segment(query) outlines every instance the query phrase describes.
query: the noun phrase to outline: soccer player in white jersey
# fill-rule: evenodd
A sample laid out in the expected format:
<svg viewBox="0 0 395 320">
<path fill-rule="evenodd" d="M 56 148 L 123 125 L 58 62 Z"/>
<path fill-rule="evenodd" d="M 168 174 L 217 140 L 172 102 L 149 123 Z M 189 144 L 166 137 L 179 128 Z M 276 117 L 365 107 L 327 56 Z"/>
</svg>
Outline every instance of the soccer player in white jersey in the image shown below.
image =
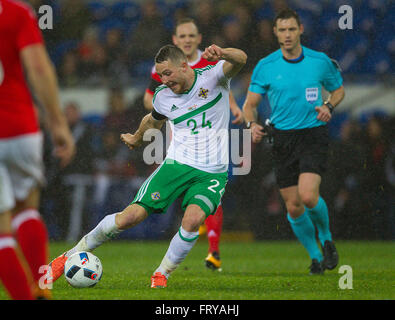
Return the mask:
<svg viewBox="0 0 395 320">
<path fill-rule="evenodd" d="M 172 38 L 174 44 L 182 50 L 186 56 L 188 63 L 192 69 L 200 69 L 211 65 L 215 65 L 218 61 L 209 61 L 203 57 L 203 52 L 199 50 L 199 46 L 202 40 L 202 36 L 194 19 L 190 18 L 184 18 L 177 21 Z M 205 263 L 208 268 L 215 270 L 221 270 L 220 247 L 220 237 L 222 232 L 223 214 L 223 209 L 220 203 L 215 214 L 208 216 L 198 231 L 200 235 L 207 231 L 208 244 L 209 244 L 207 257 L 205 259 Z M 151 78 L 149 86 L 146 88 L 144 96 L 144 106 L 148 111 L 152 111 L 153 107 L 153 97 L 156 90 L 162 83 L 161 79 L 156 71 L 154 65 L 151 72 Z M 243 124 L 243 119 L 242 112 L 237 103 L 231 91 L 229 97 L 229 104 L 230 110 L 234 117 L 233 124 Z"/>
<path fill-rule="evenodd" d="M 160 129 L 167 120 L 171 123 L 173 135 L 166 159 L 150 177 L 144 182 L 131 204 L 121 212 L 108 215 L 73 248 L 51 262 L 53 282 L 63 274 L 63 268 L 68 256 L 78 251 L 92 251 L 106 241 L 111 239 L 124 230 L 135 226 L 153 213 L 165 213 L 168 207 L 179 197 L 183 198 L 182 206 L 185 211 L 179 231 L 175 234 L 161 263 L 151 278 L 151 288 L 167 287 L 167 280 L 170 275 L 185 258 L 199 237 L 198 229 L 208 215 L 214 214 L 224 192 L 228 174 L 228 153 L 229 93 L 230 79 L 236 75 L 246 62 L 247 56 L 242 50 L 231 48 L 224 49 L 212 44 L 202 53 L 207 60 L 222 60 L 215 65 L 200 69 L 192 69 L 188 64 L 187 59 L 182 50 L 173 45 L 168 45 L 161 48 L 155 58 L 155 68 L 163 83 L 156 91 L 153 101 L 154 110 L 143 118 L 137 131 L 133 134 L 121 134 L 121 138 L 131 150 L 142 145 L 144 133 L 149 129 Z"/>
</svg>

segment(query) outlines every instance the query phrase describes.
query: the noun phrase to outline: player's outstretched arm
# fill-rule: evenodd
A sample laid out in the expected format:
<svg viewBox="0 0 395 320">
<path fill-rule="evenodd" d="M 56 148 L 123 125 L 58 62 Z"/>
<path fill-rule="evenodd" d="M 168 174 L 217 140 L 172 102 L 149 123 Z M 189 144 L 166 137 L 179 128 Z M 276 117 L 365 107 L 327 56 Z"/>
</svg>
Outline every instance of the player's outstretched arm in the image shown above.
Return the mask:
<svg viewBox="0 0 395 320">
<path fill-rule="evenodd" d="M 46 111 L 48 118 L 48 123 L 55 149 L 55 156 L 60 159 L 60 165 L 63 167 L 70 163 L 75 153 L 75 143 L 63 113 L 60 107 L 58 87 L 57 79 L 54 67 L 43 44 L 35 44 L 25 47 L 20 53 L 21 59 L 26 69 L 28 79 L 38 99 Z"/>
<path fill-rule="evenodd" d="M 166 119 L 162 120 L 157 120 L 153 118 L 151 113 L 150 113 L 143 117 L 143 118 L 137 130 L 134 134 L 129 133 L 121 134 L 120 139 L 132 150 L 137 147 L 141 146 L 143 142 L 143 137 L 145 132 L 150 129 L 161 129 L 163 125 L 166 121 Z"/>
<path fill-rule="evenodd" d="M 202 56 L 209 61 L 225 60 L 226 61 L 223 66 L 223 70 L 225 75 L 229 78 L 234 77 L 242 68 L 246 64 L 247 56 L 245 52 L 239 49 L 235 48 L 222 48 L 214 44 L 205 49 Z"/>
</svg>

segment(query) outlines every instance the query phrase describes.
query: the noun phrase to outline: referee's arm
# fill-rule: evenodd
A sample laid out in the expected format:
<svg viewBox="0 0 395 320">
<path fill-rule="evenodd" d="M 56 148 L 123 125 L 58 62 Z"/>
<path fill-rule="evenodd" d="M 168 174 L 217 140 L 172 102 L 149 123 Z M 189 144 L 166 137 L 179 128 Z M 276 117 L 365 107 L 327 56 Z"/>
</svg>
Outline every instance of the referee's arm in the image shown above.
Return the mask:
<svg viewBox="0 0 395 320">
<path fill-rule="evenodd" d="M 322 106 L 318 107 L 315 108 L 318 113 L 317 118 L 319 120 L 326 122 L 330 121 L 332 117 L 332 113 L 336 107 L 343 99 L 345 95 L 345 92 L 343 84 L 342 86 L 341 86 L 337 89 L 333 91 L 331 91 L 327 99 Z"/>
<path fill-rule="evenodd" d="M 331 92 L 326 101 L 330 103 L 331 103 L 332 106 L 335 107 L 344 99 L 345 95 L 345 92 L 343 84 L 342 86 L 335 90 Z"/>
<path fill-rule="evenodd" d="M 246 99 L 243 106 L 243 116 L 247 125 L 251 130 L 252 138 L 252 142 L 256 143 L 260 142 L 265 134 L 261 125 L 257 124 L 257 110 L 256 110 L 262 99 L 261 94 L 256 93 L 249 90 L 247 93 Z"/>
</svg>

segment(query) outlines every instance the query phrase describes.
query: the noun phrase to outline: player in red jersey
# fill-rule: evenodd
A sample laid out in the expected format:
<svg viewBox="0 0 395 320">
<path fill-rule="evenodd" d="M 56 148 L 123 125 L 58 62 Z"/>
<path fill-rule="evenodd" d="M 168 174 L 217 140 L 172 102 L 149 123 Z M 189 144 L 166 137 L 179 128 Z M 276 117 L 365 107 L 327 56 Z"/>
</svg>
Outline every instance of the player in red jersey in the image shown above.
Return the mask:
<svg viewBox="0 0 395 320">
<path fill-rule="evenodd" d="M 202 37 L 194 20 L 190 18 L 186 18 L 177 22 L 173 36 L 173 43 L 183 51 L 187 57 L 188 62 L 192 69 L 199 68 L 203 68 L 209 65 L 214 65 L 219 61 L 210 62 L 202 57 L 202 53 L 198 48 L 201 42 Z M 200 228 L 199 233 L 207 232 L 209 244 L 208 255 L 205 260 L 206 262 L 206 266 L 214 270 L 221 270 L 221 262 L 219 252 L 219 245 L 223 219 L 223 212 L 222 205 L 219 205 L 215 214 L 208 217 L 205 221 L 205 225 Z M 153 109 L 152 100 L 156 88 L 163 83 L 153 67 L 151 74 L 151 81 L 149 86 L 146 90 L 144 96 L 144 107 L 149 111 Z M 238 124 L 243 123 L 243 118 L 241 110 L 238 106 L 231 92 L 230 94 L 230 110 L 235 118 L 231 123 Z"/>
<path fill-rule="evenodd" d="M 46 51 L 36 17 L 32 9 L 21 1 L 11 0 L 0 0 L 0 171 L 0 279 L 12 299 L 50 298 L 49 290 L 39 286 L 39 282 L 44 273 L 40 268 L 48 263 L 48 248 L 47 230 L 38 211 L 40 188 L 44 181 L 42 154 L 43 139 L 30 92 L 24 76 L 24 72 L 38 100 L 45 109 L 52 138 L 55 147 L 54 153 L 60 160 L 60 165 L 67 165 L 74 154 L 74 142 L 59 104 L 56 74 Z M 17 242 L 24 255 L 18 259 Z"/>
</svg>

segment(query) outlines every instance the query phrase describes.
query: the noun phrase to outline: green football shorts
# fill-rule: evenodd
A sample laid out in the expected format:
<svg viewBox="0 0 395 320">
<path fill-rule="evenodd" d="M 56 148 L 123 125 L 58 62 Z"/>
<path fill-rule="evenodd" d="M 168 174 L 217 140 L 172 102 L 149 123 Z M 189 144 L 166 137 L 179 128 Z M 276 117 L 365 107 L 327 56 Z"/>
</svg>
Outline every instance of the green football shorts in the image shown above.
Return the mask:
<svg viewBox="0 0 395 320">
<path fill-rule="evenodd" d="M 145 181 L 140 188 L 131 204 L 136 203 L 145 208 L 149 214 L 154 213 L 165 213 L 170 205 L 179 197 L 183 197 L 182 208 L 185 212 L 187 206 L 191 204 L 196 204 L 205 212 L 206 216 L 215 213 L 225 189 L 228 178 L 228 172 L 218 173 L 209 173 L 178 162 L 171 159 L 166 159 Z"/>
</svg>

